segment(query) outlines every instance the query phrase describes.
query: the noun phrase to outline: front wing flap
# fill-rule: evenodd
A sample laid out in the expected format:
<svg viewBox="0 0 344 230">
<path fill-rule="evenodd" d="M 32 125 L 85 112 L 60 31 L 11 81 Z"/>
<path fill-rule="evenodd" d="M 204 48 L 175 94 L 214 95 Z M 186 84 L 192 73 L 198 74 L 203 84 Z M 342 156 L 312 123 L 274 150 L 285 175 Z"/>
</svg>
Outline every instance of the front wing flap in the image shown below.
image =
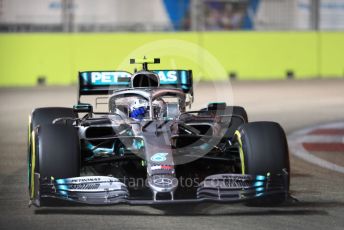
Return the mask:
<svg viewBox="0 0 344 230">
<path fill-rule="evenodd" d="M 204 181 L 200 185 L 197 190 L 197 198 L 200 199 L 205 198 L 209 199 L 228 200 L 238 200 L 257 199 L 268 195 L 279 194 L 283 194 L 288 196 L 288 190 L 287 175 L 274 175 L 273 178 L 269 175 L 266 176 L 262 175 L 256 175 L 224 174 L 217 174 L 206 177 Z"/>
<path fill-rule="evenodd" d="M 35 176 L 36 186 L 38 187 L 38 191 L 36 196 L 31 202 L 36 206 L 40 206 L 40 198 L 56 198 L 64 200 L 88 204 L 93 205 L 106 204 L 110 204 L 121 200 L 125 200 L 129 198 L 129 193 L 126 185 L 119 181 L 117 178 L 105 176 L 94 176 L 78 177 L 61 179 L 49 178 L 39 178 L 39 174 L 36 173 Z"/>
</svg>

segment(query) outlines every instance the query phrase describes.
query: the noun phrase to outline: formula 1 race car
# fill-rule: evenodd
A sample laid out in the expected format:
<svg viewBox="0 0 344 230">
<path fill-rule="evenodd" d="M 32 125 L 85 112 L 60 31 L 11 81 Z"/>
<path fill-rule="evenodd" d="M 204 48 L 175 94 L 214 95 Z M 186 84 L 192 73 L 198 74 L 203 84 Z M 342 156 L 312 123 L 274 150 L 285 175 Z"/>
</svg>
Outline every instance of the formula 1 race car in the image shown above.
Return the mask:
<svg viewBox="0 0 344 230">
<path fill-rule="evenodd" d="M 145 59 L 130 59 L 131 64 L 142 64 L 142 70 L 131 73 L 123 71 L 88 71 L 79 73 L 79 82 L 78 103 L 72 108 L 50 107 L 35 109 L 30 116 L 28 144 L 28 168 L 30 205 L 43 206 L 52 201 L 62 200 L 94 205 L 105 205 L 125 203 L 142 205 L 209 202 L 243 202 L 250 205 L 278 204 L 288 199 L 289 189 L 289 160 L 287 143 L 285 133 L 279 124 L 272 122 L 249 122 L 245 109 L 239 106 L 229 106 L 224 103 L 210 103 L 203 109 L 196 111 L 187 111 L 187 107 L 191 106 L 194 96 L 193 89 L 192 70 L 148 70 L 148 64 L 160 64 L 160 59 Z M 103 112 L 96 111 L 103 107 Z"/>
</svg>

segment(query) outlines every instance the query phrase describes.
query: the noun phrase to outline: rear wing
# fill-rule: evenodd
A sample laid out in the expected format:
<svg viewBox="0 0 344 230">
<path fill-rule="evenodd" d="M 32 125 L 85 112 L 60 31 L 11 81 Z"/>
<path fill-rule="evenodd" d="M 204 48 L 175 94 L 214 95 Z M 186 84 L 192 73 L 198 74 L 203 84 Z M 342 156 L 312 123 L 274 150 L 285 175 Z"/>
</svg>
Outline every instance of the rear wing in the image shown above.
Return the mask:
<svg viewBox="0 0 344 230">
<path fill-rule="evenodd" d="M 105 95 L 110 94 L 114 91 L 125 88 L 131 88 L 131 76 L 132 74 L 126 71 L 86 71 L 82 72 L 79 72 L 79 98 L 84 95 Z M 159 75 L 161 88 L 177 88 L 183 90 L 183 92 L 193 95 L 193 87 L 192 70 L 151 70 Z"/>
<path fill-rule="evenodd" d="M 104 95 L 108 94 L 112 91 L 117 90 L 123 88 L 130 88 L 130 81 L 131 73 L 124 71 L 86 71 L 84 72 L 79 72 L 79 97 L 85 95 Z"/>
<path fill-rule="evenodd" d="M 192 70 L 152 70 L 150 71 L 154 72 L 159 75 L 160 81 L 160 87 L 163 88 L 174 88 L 181 89 L 185 93 L 191 94 L 193 97 L 193 81 Z"/>
</svg>

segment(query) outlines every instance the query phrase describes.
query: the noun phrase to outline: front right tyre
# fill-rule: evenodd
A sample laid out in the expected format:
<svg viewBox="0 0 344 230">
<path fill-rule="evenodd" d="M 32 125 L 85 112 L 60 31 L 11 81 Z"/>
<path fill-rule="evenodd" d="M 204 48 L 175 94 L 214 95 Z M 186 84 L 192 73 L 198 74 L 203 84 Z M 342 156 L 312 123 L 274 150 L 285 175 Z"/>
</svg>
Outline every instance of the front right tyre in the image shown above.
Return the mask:
<svg viewBox="0 0 344 230">
<path fill-rule="evenodd" d="M 71 108 L 59 107 L 45 107 L 41 108 L 38 108 L 34 110 L 33 111 L 29 117 L 28 134 L 28 151 L 27 155 L 28 165 L 28 183 L 29 193 L 31 197 L 32 186 L 31 183 L 34 180 L 32 172 L 32 153 L 34 146 L 34 138 L 35 138 L 34 134 L 33 134 L 37 127 L 44 125 L 51 125 L 55 119 L 60 118 L 68 118 L 75 119 L 78 117 L 76 113 Z"/>
<path fill-rule="evenodd" d="M 235 133 L 235 140 L 239 148 L 239 152 L 241 161 L 241 168 L 242 174 L 263 175 L 283 175 L 287 173 L 285 184 L 285 189 L 288 194 L 290 177 L 289 153 L 286 136 L 284 130 L 278 123 L 272 122 L 250 122 L 240 126 Z M 284 193 L 267 196 L 258 200 L 249 201 L 247 205 L 276 205 L 285 201 L 288 196 Z"/>
<path fill-rule="evenodd" d="M 31 162 L 31 177 L 30 196 L 31 200 L 40 200 L 39 185 L 35 179 L 35 174 L 38 175 L 41 180 L 45 178 L 50 178 L 52 177 L 56 179 L 65 178 L 76 177 L 80 176 L 80 145 L 78 133 L 75 127 L 68 125 L 60 125 L 53 124 L 49 125 L 42 125 L 36 128 L 33 132 L 33 140 Z"/>
</svg>

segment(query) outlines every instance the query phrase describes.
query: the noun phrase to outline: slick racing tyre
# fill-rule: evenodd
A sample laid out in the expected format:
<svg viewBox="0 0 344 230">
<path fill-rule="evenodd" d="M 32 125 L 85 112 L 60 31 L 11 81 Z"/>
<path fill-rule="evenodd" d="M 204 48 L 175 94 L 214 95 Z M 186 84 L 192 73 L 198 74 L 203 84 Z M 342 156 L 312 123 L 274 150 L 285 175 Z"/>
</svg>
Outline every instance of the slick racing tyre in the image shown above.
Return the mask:
<svg viewBox="0 0 344 230">
<path fill-rule="evenodd" d="M 77 114 L 71 108 L 57 107 L 46 107 L 44 108 L 38 108 L 33 111 L 31 115 L 31 130 L 37 126 L 40 125 L 50 124 L 57 118 L 73 118 L 71 119 L 77 118 Z"/>
<path fill-rule="evenodd" d="M 226 114 L 232 115 L 231 119 L 230 124 L 225 135 L 225 137 L 231 138 L 233 137 L 235 132 L 238 128 L 239 126 L 243 124 L 248 123 L 248 116 L 245 109 L 243 107 L 239 106 L 227 106 L 226 109 Z"/>
<path fill-rule="evenodd" d="M 239 147 L 239 150 L 241 162 L 241 168 L 242 174 L 263 175 L 283 175 L 287 174 L 284 179 L 285 190 L 288 192 L 289 188 L 290 171 L 288 147 L 285 133 L 282 128 L 278 123 L 270 122 L 253 122 L 241 125 L 235 133 L 235 139 Z M 248 205 L 276 205 L 285 201 L 286 197 L 286 193 L 266 196 L 263 198 L 248 202 Z"/>
<path fill-rule="evenodd" d="M 248 116 L 246 111 L 243 107 L 239 106 L 227 106 L 226 109 L 226 111 L 232 112 L 230 113 L 237 116 L 240 116 L 242 118 L 242 122 L 244 121 L 246 124 L 248 121 Z"/>
<path fill-rule="evenodd" d="M 43 108 L 38 108 L 34 110 L 31 114 L 29 118 L 28 133 L 28 152 L 27 156 L 28 164 L 28 186 L 30 191 L 31 183 L 31 168 L 32 144 L 32 133 L 37 126 L 41 125 L 52 124 L 53 121 L 58 118 L 69 118 L 73 119 L 77 118 L 77 114 L 70 108 L 58 107 L 47 107 Z"/>
<path fill-rule="evenodd" d="M 41 179 L 54 177 L 55 178 L 63 178 L 78 177 L 80 174 L 80 144 L 77 130 L 73 126 L 49 124 L 50 125 L 41 125 L 36 128 L 33 134 L 32 143 L 32 149 L 31 164 L 30 172 L 31 170 L 30 197 L 32 199 L 40 200 L 37 196 L 39 188 L 33 175 L 38 174 Z"/>
</svg>

